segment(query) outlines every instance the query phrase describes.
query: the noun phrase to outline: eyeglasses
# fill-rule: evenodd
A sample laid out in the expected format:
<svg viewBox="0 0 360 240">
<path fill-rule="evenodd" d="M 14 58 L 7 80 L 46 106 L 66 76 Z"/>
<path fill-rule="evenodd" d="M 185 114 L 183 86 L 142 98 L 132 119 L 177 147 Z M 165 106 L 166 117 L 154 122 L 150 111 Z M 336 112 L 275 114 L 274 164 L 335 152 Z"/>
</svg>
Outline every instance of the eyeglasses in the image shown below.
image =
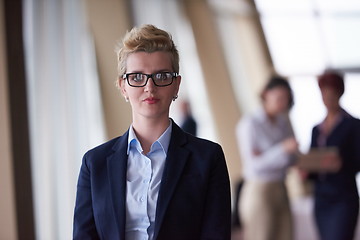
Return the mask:
<svg viewBox="0 0 360 240">
<path fill-rule="evenodd" d="M 123 79 L 126 79 L 129 85 L 133 87 L 145 87 L 148 81 L 150 77 L 151 78 L 156 86 L 163 87 L 167 86 L 172 84 L 174 79 L 178 76 L 178 73 L 174 72 L 160 72 L 158 73 L 149 74 L 139 73 L 127 73 L 123 75 Z"/>
</svg>

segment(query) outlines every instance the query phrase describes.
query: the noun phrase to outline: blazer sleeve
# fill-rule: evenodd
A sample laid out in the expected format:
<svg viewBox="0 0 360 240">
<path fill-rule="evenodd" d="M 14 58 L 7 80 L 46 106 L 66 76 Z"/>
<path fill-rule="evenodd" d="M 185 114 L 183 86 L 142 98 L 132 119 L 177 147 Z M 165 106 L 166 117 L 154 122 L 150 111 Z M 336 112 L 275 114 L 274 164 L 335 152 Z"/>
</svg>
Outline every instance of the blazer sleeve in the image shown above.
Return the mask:
<svg viewBox="0 0 360 240">
<path fill-rule="evenodd" d="M 73 233 L 73 239 L 90 239 L 95 240 L 100 239 L 97 232 L 93 213 L 92 204 L 91 183 L 89 163 L 87 162 L 86 153 L 82 162 L 77 187 L 76 201 L 74 214 Z"/>
<path fill-rule="evenodd" d="M 310 151 L 313 148 L 317 148 L 318 146 L 317 142 L 318 134 L 319 134 L 318 130 L 316 126 L 314 126 L 312 130 L 311 136 L 310 147 Z M 317 180 L 319 176 L 319 174 L 315 172 L 309 172 L 308 176 L 307 174 L 307 179 L 313 181 Z"/>
<path fill-rule="evenodd" d="M 360 135 L 360 120 L 358 119 L 355 120 L 354 129 L 354 139 L 353 143 L 354 149 L 354 159 L 355 163 L 354 163 L 356 170 L 356 172 L 359 172 L 360 170 Z"/>
<path fill-rule="evenodd" d="M 226 240 L 231 239 L 231 206 L 230 185 L 228 172 L 223 151 L 218 144 L 215 153 L 212 160 L 213 162 L 211 171 L 209 179 L 207 195 L 205 205 L 205 213 L 202 230 L 202 235 L 201 239 L 209 239 Z"/>
</svg>

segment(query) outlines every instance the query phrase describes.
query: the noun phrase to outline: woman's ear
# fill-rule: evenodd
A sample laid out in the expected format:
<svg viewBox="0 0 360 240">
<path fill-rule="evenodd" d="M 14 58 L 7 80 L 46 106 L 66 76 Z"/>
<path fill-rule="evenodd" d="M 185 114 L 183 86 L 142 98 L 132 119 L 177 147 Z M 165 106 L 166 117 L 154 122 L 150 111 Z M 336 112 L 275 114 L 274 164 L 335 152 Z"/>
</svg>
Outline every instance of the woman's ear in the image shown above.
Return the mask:
<svg viewBox="0 0 360 240">
<path fill-rule="evenodd" d="M 121 78 L 119 76 L 117 84 L 119 88 L 119 91 L 120 89 L 122 95 L 125 97 L 127 96 L 126 93 L 125 85 L 125 81 Z"/>
<path fill-rule="evenodd" d="M 175 84 L 176 82 L 176 96 L 178 94 L 180 87 L 181 80 L 181 76 L 178 76 L 176 79 Z"/>
<path fill-rule="evenodd" d="M 260 97 L 263 103 L 264 101 L 265 103 L 266 93 L 267 95 L 267 90 L 263 90 L 260 95 Z"/>
<path fill-rule="evenodd" d="M 119 77 L 118 82 L 117 84 L 126 102 L 129 102 L 129 98 L 126 91 L 125 86 L 125 82 L 121 77 L 120 79 Z"/>
</svg>

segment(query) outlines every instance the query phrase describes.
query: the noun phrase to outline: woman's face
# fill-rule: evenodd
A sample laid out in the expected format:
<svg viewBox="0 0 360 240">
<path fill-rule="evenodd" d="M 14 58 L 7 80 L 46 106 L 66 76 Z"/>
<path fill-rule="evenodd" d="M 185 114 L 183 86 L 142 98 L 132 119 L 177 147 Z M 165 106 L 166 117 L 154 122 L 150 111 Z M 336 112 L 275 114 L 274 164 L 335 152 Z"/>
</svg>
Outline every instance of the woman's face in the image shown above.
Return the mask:
<svg viewBox="0 0 360 240">
<path fill-rule="evenodd" d="M 120 86 L 122 94 L 128 99 L 132 107 L 133 118 L 165 118 L 169 118 L 169 110 L 173 97 L 177 95 L 179 88 L 181 77 L 178 75 L 171 85 L 163 87 L 156 86 L 151 78 L 149 78 L 145 87 L 133 87 L 128 84 L 126 80 L 120 79 Z M 129 55 L 127 59 L 126 69 L 127 69 L 126 73 L 138 73 L 151 74 L 161 72 L 173 72 L 171 59 L 171 55 L 167 52 L 158 51 L 152 53 L 140 52 L 136 52 Z"/>
<path fill-rule="evenodd" d="M 273 115 L 281 114 L 282 113 L 288 111 L 290 98 L 289 92 L 286 88 L 282 87 L 276 87 L 269 90 L 265 91 L 264 96 L 264 105 L 267 112 Z"/>
<path fill-rule="evenodd" d="M 324 104 L 328 111 L 337 110 L 339 107 L 339 100 L 341 96 L 340 95 L 334 88 L 325 86 L 321 88 L 321 93 L 323 101 Z"/>
</svg>

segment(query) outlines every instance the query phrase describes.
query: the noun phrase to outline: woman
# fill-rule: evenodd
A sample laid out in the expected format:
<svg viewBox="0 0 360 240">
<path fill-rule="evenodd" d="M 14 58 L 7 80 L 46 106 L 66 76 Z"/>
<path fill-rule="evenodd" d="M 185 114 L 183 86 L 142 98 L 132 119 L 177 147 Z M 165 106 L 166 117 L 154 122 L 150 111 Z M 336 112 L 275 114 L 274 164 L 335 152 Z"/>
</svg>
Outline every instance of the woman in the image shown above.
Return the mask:
<svg viewBox="0 0 360 240">
<path fill-rule="evenodd" d="M 231 212 L 229 179 L 223 151 L 218 144 L 195 137 L 182 131 L 169 117 L 169 109 L 172 101 L 176 100 L 180 84 L 178 51 L 168 33 L 151 25 L 145 25 L 128 32 L 118 53 L 118 83 L 123 97 L 130 103 L 132 110 L 132 123 L 129 129 L 124 135 L 109 141 L 87 152 L 84 157 L 80 172 L 74 218 L 74 239 L 148 239 L 152 240 L 185 239 L 230 239 L 230 216 Z"/>
<path fill-rule="evenodd" d="M 312 174 L 311 177 L 315 182 L 315 217 L 320 236 L 322 240 L 352 240 L 353 238 L 358 216 L 359 206 L 359 198 L 357 190 L 355 175 L 360 170 L 360 121 L 349 114 L 341 107 L 339 101 L 344 92 L 344 83 L 343 78 L 338 72 L 327 71 L 318 78 L 319 87 L 321 91 L 322 99 L 327 111 L 326 117 L 323 122 L 313 128 L 311 146 L 313 148 L 318 148 L 329 147 L 336 148 L 340 157 L 341 166 L 339 171 L 326 173 Z"/>
<path fill-rule="evenodd" d="M 244 240 L 288 240 L 292 239 L 292 231 L 291 216 L 288 197 L 284 182 L 287 169 L 292 163 L 294 158 L 294 154 L 297 150 L 297 145 L 288 116 L 288 112 L 293 104 L 293 98 L 291 89 L 288 82 L 284 79 L 280 77 L 272 77 L 262 92 L 262 107 L 253 115 L 247 116 L 240 121 L 237 132 L 243 163 L 243 171 L 244 183 L 240 199 L 240 217 L 244 232 Z"/>
</svg>

